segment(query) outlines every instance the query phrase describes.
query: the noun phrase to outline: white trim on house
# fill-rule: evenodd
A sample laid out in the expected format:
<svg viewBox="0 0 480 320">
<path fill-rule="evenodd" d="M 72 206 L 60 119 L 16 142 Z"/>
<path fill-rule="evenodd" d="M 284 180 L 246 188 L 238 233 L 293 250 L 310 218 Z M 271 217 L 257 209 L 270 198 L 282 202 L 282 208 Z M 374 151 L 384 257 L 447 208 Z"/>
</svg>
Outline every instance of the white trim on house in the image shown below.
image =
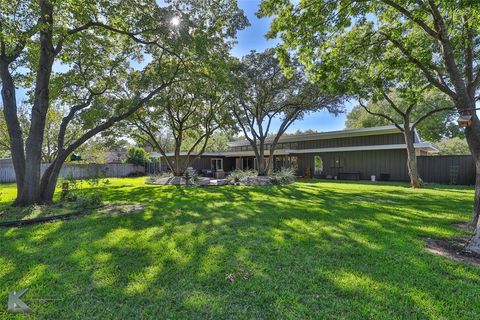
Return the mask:
<svg viewBox="0 0 480 320">
<path fill-rule="evenodd" d="M 305 141 L 312 140 L 319 140 L 337 138 L 347 137 L 364 136 L 374 135 L 393 134 L 402 132 L 394 125 L 386 125 L 388 126 L 383 126 L 367 128 L 352 129 L 324 132 L 304 134 L 285 136 L 280 137 L 278 143 L 293 142 Z M 231 147 L 246 146 L 251 144 L 248 140 L 242 140 L 240 141 L 235 141 L 227 142 L 227 145 Z M 265 142 L 267 143 L 271 142 L 274 138 L 267 138 Z"/>
<path fill-rule="evenodd" d="M 287 155 L 294 154 L 315 153 L 338 152 L 359 151 L 382 150 L 407 149 L 406 144 L 391 144 L 389 145 L 371 145 L 361 146 L 341 147 L 325 148 L 303 149 L 279 149 L 274 151 L 274 155 Z M 425 142 L 415 143 L 414 145 L 415 149 L 424 151 L 434 153 L 438 152 L 438 149 L 434 147 L 431 143 Z M 230 157 L 255 156 L 254 151 L 242 151 L 238 152 L 225 152 L 223 156 Z M 269 156 L 269 152 L 267 149 L 265 152 L 265 156 Z"/>
<path fill-rule="evenodd" d="M 335 152 L 356 151 L 381 150 L 407 149 L 406 144 L 391 144 L 389 145 L 378 145 L 356 146 L 346 147 L 324 148 L 309 149 L 287 150 L 292 154 L 315 153 Z M 438 152 L 438 149 L 434 147 L 431 143 L 425 142 L 415 143 L 414 145 L 415 149 L 422 150 L 429 152 Z"/>
<path fill-rule="evenodd" d="M 205 152 L 200 155 L 203 156 L 214 156 L 212 157 L 219 156 L 224 156 L 225 153 L 228 153 L 228 151 L 221 151 L 219 152 Z M 151 152 L 150 155 L 150 157 L 155 158 L 161 158 L 162 156 L 160 153 L 156 152 Z M 165 154 L 168 157 L 173 157 L 174 155 L 173 151 Z M 180 156 L 185 156 L 189 153 L 187 152 L 182 152 L 184 151 L 180 152 Z M 192 156 L 198 156 L 198 153 L 194 152 L 193 152 L 189 155 Z"/>
<path fill-rule="evenodd" d="M 391 144 L 387 145 L 373 145 L 355 146 L 343 147 L 323 148 L 301 149 L 277 149 L 274 151 L 274 155 L 287 155 L 292 154 L 315 153 L 338 152 L 358 151 L 379 150 L 383 150 L 406 149 L 406 144 Z M 254 151 L 223 151 L 221 152 L 207 152 L 202 154 L 202 156 L 206 156 L 219 157 L 223 156 L 228 157 L 248 157 L 255 156 Z M 415 149 L 432 153 L 436 153 L 439 151 L 432 143 L 427 142 L 414 143 Z M 265 150 L 265 156 L 270 156 L 269 150 Z M 186 156 L 188 152 L 181 152 L 180 156 Z M 167 156 L 173 156 L 173 153 L 167 153 Z M 197 153 L 192 153 L 191 156 L 197 156 Z M 156 158 L 153 154 L 152 157 Z"/>
<path fill-rule="evenodd" d="M 255 156 L 255 155 L 254 151 L 228 151 L 223 153 L 224 156 L 229 157 L 240 157 Z M 293 150 L 285 149 L 277 149 L 274 151 L 274 155 L 288 155 Z M 265 149 L 264 153 L 265 157 L 270 155 L 270 151 Z"/>
</svg>

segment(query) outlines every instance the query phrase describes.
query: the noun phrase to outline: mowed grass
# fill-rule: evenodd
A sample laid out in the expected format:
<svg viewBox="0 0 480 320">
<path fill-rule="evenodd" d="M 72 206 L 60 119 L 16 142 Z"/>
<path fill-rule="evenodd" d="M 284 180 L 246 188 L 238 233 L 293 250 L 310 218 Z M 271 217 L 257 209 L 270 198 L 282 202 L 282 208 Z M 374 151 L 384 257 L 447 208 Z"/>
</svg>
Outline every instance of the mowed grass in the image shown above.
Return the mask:
<svg viewBox="0 0 480 320">
<path fill-rule="evenodd" d="M 469 220 L 473 194 L 472 188 L 430 186 L 421 190 L 413 190 L 402 184 L 383 184 L 301 181 L 289 185 L 269 187 L 220 187 L 202 188 L 144 185 L 144 178 L 113 179 L 110 186 L 89 190 L 101 194 L 106 201 L 145 204 L 144 212 L 109 216 L 95 214 L 69 221 L 62 221 L 21 228 L 0 229 L 0 319 L 14 318 L 6 311 L 8 291 L 29 288 L 23 299 L 34 311 L 36 317 L 52 319 L 478 319 L 480 312 L 480 268 L 427 253 L 424 249 L 424 237 L 454 237 L 462 234 L 452 224 Z M 15 192 L 13 185 L 1 185 L 3 205 L 12 200 Z"/>
</svg>

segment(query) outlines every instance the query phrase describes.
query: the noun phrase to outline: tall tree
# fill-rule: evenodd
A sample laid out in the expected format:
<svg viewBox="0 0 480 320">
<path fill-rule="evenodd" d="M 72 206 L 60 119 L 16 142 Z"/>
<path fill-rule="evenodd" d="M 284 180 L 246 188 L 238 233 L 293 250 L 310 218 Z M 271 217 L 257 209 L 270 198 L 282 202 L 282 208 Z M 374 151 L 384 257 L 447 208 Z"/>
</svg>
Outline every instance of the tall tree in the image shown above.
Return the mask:
<svg viewBox="0 0 480 320">
<path fill-rule="evenodd" d="M 335 114 L 343 111 L 340 98 L 323 91 L 319 87 L 308 82 L 302 69 L 298 66 L 291 68 L 287 77 L 284 73 L 272 48 L 262 53 L 252 52 L 243 58 L 236 73 L 234 91 L 237 95 L 238 103 L 232 110 L 240 129 L 252 147 L 257 161 L 258 175 L 270 175 L 273 168 L 273 156 L 279 139 L 294 122 L 300 119 L 307 113 L 324 109 Z M 279 118 L 280 124 L 275 134 L 272 134 L 272 121 Z M 266 164 L 264 160 L 267 143 L 269 137 L 268 150 L 270 156 Z"/>
<path fill-rule="evenodd" d="M 232 100 L 230 96 L 221 86 L 205 79 L 195 78 L 195 81 L 183 83 L 170 87 L 165 94 L 149 103 L 148 108 L 138 113 L 130 120 L 135 129 L 134 133 L 136 137 L 158 150 L 174 175 L 182 176 L 184 172 L 206 149 L 213 134 L 222 128 L 227 128 L 233 125 L 229 111 L 232 106 Z M 167 156 L 168 151 L 164 133 L 166 127 L 171 134 L 173 151 L 173 159 Z"/>
<path fill-rule="evenodd" d="M 341 67 L 335 67 L 333 73 L 329 71 L 336 53 L 344 49 L 344 43 L 356 44 L 349 47 L 353 50 L 366 50 L 371 48 L 394 53 L 391 57 L 387 55 L 391 67 L 385 71 L 408 66 L 412 69 L 405 77 L 421 75 L 433 86 L 450 97 L 458 112 L 462 115 L 471 117 L 471 125 L 466 128 L 465 135 L 476 164 L 477 173 L 472 222 L 477 228 L 470 244 L 470 249 L 480 253 L 480 223 L 478 218 L 480 211 L 480 120 L 476 112 L 476 102 L 479 98 L 480 72 L 480 1 L 423 0 L 411 1 L 400 0 L 334 1 L 326 0 L 313 2 L 305 1 L 295 5 L 288 1 L 265 0 L 262 4 L 260 15 L 275 15 L 269 35 L 282 37 L 283 43 L 280 55 L 286 58 L 293 48 L 299 58 L 318 79 L 336 81 L 341 78 L 344 70 L 357 67 L 348 60 L 336 61 Z"/>
<path fill-rule="evenodd" d="M 458 126 L 456 121 L 459 115 L 452 109 L 439 112 L 430 116 L 417 125 L 416 128 L 422 139 L 433 142 L 440 141 L 444 139 L 456 137 L 463 137 L 463 131 Z M 346 118 L 345 127 L 348 129 L 362 128 L 389 125 L 392 122 L 385 118 L 370 114 L 358 103 L 347 115 Z M 452 105 L 451 100 L 443 94 L 430 90 L 422 97 L 425 101 L 420 103 L 413 111 L 415 118 L 424 113 L 433 108 L 447 108 Z M 399 122 L 401 122 L 396 111 L 384 103 L 375 103 L 369 104 L 369 110 L 378 113 L 382 112 Z"/>
<path fill-rule="evenodd" d="M 439 155 L 469 155 L 470 153 L 467 142 L 464 138 L 457 137 L 453 137 L 455 138 L 443 139 L 435 144 L 439 151 Z"/>
<path fill-rule="evenodd" d="M 235 32 L 247 23 L 242 11 L 232 1 L 220 1 L 212 4 L 208 1 L 175 0 L 161 5 L 154 0 L 113 2 L 39 0 L 34 2 L 23 0 L 14 1 L 0 0 L 0 78 L 2 86 L 3 110 L 8 131 L 17 184 L 17 206 L 51 201 L 60 169 L 67 156 L 87 140 L 133 114 L 175 81 L 180 68 L 190 68 L 192 61 L 200 61 L 207 56 L 209 51 L 224 46 L 224 40 L 235 38 Z M 58 99 L 68 110 L 63 117 L 58 137 L 56 158 L 42 176 L 40 170 L 48 110 L 53 99 Z M 31 103 L 30 124 L 24 140 L 18 117 L 16 90 L 19 85 L 28 89 Z M 65 145 L 65 133 L 69 124 L 78 120 L 85 124 L 85 132 L 69 145 Z M 55 79 L 63 79 L 68 86 L 59 90 L 52 90 Z M 67 68 L 67 72 L 53 73 L 53 67 L 55 63 Z M 131 62 L 145 58 L 151 59 L 151 63 L 143 63 L 133 66 Z"/>
</svg>

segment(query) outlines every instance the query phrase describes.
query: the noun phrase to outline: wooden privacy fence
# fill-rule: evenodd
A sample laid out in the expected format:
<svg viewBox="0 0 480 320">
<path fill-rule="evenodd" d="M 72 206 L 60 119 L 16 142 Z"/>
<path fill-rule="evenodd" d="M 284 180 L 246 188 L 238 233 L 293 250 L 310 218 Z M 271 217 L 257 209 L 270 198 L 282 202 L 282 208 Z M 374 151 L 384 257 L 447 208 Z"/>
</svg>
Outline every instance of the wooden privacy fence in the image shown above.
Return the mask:
<svg viewBox="0 0 480 320">
<path fill-rule="evenodd" d="M 453 155 L 451 156 L 418 156 L 417 159 L 418 168 L 420 176 L 425 182 L 447 184 L 470 185 L 475 185 L 475 178 L 476 174 L 475 163 L 471 155 Z"/>
<path fill-rule="evenodd" d="M 142 166 L 138 166 L 131 164 L 73 164 L 68 163 L 63 165 L 60 174 L 61 177 L 79 179 L 97 177 L 101 176 L 108 177 L 125 177 L 131 174 L 138 173 L 145 173 L 145 168 Z M 0 182 L 15 182 L 15 175 L 13 166 L 11 163 L 7 164 L 0 164 Z M 41 166 L 42 174 L 50 164 L 46 163 Z"/>
</svg>

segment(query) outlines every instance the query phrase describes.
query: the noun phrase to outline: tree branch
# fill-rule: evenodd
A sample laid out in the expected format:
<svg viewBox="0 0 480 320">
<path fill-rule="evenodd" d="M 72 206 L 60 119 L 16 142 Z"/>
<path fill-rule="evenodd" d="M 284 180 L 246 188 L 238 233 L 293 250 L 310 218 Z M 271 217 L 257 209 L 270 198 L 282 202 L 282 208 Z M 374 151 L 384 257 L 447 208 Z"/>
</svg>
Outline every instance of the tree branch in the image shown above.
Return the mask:
<svg viewBox="0 0 480 320">
<path fill-rule="evenodd" d="M 399 124 L 392 118 L 387 115 L 379 113 L 373 112 L 372 111 L 368 109 L 368 107 L 363 104 L 361 100 L 362 99 L 359 99 L 359 103 L 362 108 L 368 113 L 372 115 L 381 117 L 389 121 L 394 125 L 402 132 L 404 132 L 404 128 Z"/>
<path fill-rule="evenodd" d="M 443 92 L 451 97 L 455 97 L 456 93 L 449 88 L 445 83 L 439 73 L 437 73 L 437 79 L 430 71 L 431 68 L 432 70 L 432 66 L 426 66 L 420 61 L 411 54 L 401 43 L 401 42 L 395 39 L 386 33 L 379 32 L 384 36 L 406 56 L 408 60 L 420 69 L 425 76 L 429 81 L 433 85 Z"/>
<path fill-rule="evenodd" d="M 444 107 L 446 108 L 441 108 L 432 110 L 428 112 L 415 121 L 412 125 L 412 129 L 415 129 L 419 123 L 420 123 L 427 118 L 433 114 L 444 111 L 451 110 L 455 110 L 451 107 Z"/>
<path fill-rule="evenodd" d="M 414 22 L 419 26 L 426 32 L 431 36 L 436 39 L 438 39 L 438 33 L 435 31 L 430 27 L 428 25 L 424 20 L 418 18 L 404 7 L 393 1 L 389 0 L 383 0 L 381 1 L 390 6 L 402 14 L 406 17 Z"/>
</svg>

